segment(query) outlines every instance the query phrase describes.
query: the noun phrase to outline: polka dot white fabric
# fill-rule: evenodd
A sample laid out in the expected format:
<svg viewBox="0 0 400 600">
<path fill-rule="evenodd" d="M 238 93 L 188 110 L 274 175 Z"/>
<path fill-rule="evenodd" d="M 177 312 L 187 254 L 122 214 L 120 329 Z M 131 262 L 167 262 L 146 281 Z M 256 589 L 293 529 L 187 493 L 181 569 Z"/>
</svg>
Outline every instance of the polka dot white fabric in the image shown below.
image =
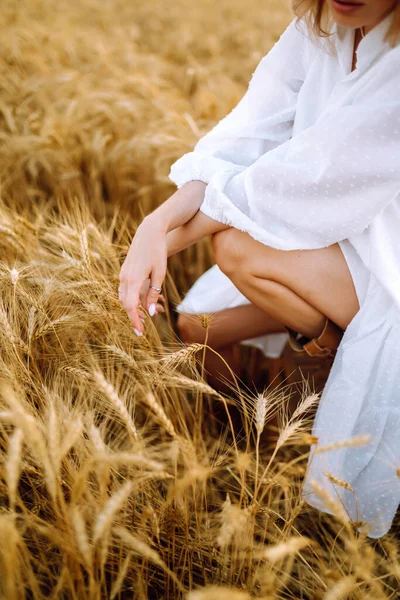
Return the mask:
<svg viewBox="0 0 400 600">
<path fill-rule="evenodd" d="M 321 248 L 339 242 L 359 255 L 363 289 L 361 307 L 345 332 L 319 405 L 312 433 L 319 438 L 319 446 L 343 441 L 353 436 L 369 434 L 372 440 L 365 446 L 349 446 L 321 453 L 312 448 L 303 494 L 309 504 L 330 513 L 314 491 L 313 480 L 342 502 L 351 520 L 369 522 L 369 537 L 379 538 L 389 529 L 400 501 L 400 437 L 400 192 L 400 45 L 392 49 L 384 38 L 393 17 L 391 13 L 361 40 L 358 47 L 356 69 L 351 72 L 355 30 L 334 25 L 331 37 L 312 42 L 302 21 L 293 20 L 276 44 L 257 66 L 245 94 L 237 106 L 197 143 L 193 151 L 186 154 L 171 166 L 170 178 L 179 188 L 187 181 L 199 179 L 208 184 L 200 210 L 210 217 L 248 233 L 255 239 L 276 249 L 287 250 Z M 198 280 L 178 309 L 187 312 L 206 312 L 248 302 L 217 268 L 213 267 Z M 269 346 L 266 337 L 247 342 L 256 343 L 267 352 L 279 354 L 286 339 L 280 333 Z M 347 481 L 355 492 L 331 484 L 325 472 Z"/>
</svg>

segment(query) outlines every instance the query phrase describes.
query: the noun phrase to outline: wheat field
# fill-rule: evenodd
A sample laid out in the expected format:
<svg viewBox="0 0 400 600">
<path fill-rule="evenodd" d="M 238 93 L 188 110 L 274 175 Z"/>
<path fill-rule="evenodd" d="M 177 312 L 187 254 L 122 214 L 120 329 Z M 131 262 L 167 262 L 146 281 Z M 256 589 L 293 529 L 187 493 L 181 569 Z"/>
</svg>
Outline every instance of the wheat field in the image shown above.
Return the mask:
<svg viewBox="0 0 400 600">
<path fill-rule="evenodd" d="M 248 0 L 245 6 L 237 0 L 176 0 L 170 4 L 156 0 L 29 0 L 25 3 L 3 0 L 0 16 L 2 39 L 0 46 L 0 578 L 0 599 L 131 599 L 244 600 L 252 599 L 373 600 L 398 598 L 400 571 L 396 528 L 381 540 L 371 541 L 345 518 L 341 505 L 318 489 L 334 516 L 317 512 L 302 501 L 300 491 L 312 439 L 309 426 L 319 397 L 305 386 L 301 402 L 292 415 L 287 409 L 291 391 L 286 388 L 252 392 L 243 386 L 223 396 L 210 387 L 202 376 L 203 344 L 182 345 L 176 335 L 174 307 L 193 281 L 213 262 L 208 240 L 170 259 L 166 286 L 166 314 L 146 321 L 146 336 L 137 339 L 117 298 L 119 268 L 139 220 L 176 190 L 168 178 L 169 167 L 238 102 L 258 61 L 272 46 L 291 19 L 289 4 L 279 0 Z M 276 414 L 280 425 L 273 445 L 268 443 L 267 422 Z"/>
</svg>

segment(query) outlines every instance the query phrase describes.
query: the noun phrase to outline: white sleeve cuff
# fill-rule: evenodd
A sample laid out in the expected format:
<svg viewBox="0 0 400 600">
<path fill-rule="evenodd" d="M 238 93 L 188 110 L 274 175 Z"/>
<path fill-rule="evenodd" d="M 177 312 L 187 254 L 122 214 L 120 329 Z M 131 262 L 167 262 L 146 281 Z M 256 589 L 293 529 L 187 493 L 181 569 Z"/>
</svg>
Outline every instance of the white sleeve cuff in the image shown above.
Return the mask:
<svg viewBox="0 0 400 600">
<path fill-rule="evenodd" d="M 186 183 L 190 181 L 197 180 L 203 181 L 207 185 L 215 173 L 219 171 L 223 172 L 227 171 L 232 174 L 242 172 L 246 167 L 232 163 L 231 162 L 198 152 L 193 151 L 185 154 L 172 164 L 170 168 L 169 179 L 175 183 L 179 189 Z"/>
</svg>

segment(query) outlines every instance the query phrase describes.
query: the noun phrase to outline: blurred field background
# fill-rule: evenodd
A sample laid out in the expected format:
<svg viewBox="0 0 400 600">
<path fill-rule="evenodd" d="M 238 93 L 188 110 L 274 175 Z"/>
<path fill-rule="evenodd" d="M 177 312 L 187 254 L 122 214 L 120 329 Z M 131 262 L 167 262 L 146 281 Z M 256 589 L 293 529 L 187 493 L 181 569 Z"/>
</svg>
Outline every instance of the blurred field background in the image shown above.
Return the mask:
<svg viewBox="0 0 400 600">
<path fill-rule="evenodd" d="M 310 443 L 310 422 L 319 397 L 305 387 L 301 404 L 291 417 L 287 411 L 290 389 L 257 393 L 242 389 L 231 397 L 219 395 L 202 379 L 202 345 L 182 346 L 174 334 L 174 304 L 213 260 L 207 240 L 171 259 L 166 287 L 167 314 L 147 323 L 146 337 L 137 339 L 117 301 L 118 270 L 138 221 L 176 190 L 168 178 L 169 167 L 238 102 L 260 58 L 269 50 L 292 18 L 288 2 L 276 0 L 220 1 L 73 0 L 12 2 L 3 0 L 0 15 L 0 348 L 0 599 L 92 599 L 108 598 L 216 600 L 283 599 L 398 599 L 400 569 L 396 531 L 373 543 L 348 522 L 341 506 L 316 487 L 334 516 L 316 512 L 305 504 L 299 495 Z M 265 424 L 277 413 L 280 426 L 274 445 L 269 444 Z"/>
</svg>

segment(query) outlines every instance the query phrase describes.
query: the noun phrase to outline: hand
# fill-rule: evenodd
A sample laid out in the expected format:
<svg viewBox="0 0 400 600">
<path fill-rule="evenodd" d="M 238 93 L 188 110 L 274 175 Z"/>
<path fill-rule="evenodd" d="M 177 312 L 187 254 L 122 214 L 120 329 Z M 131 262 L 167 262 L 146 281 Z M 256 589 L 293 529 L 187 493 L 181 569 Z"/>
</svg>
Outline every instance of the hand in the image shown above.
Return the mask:
<svg viewBox="0 0 400 600">
<path fill-rule="evenodd" d="M 143 335 L 144 328 L 143 324 L 144 312 L 139 310 L 140 305 L 148 311 L 149 315 L 152 316 L 161 310 L 156 306 L 162 297 L 159 292 L 150 285 L 160 289 L 165 277 L 167 266 L 167 250 L 166 231 L 146 218 L 138 228 L 120 272 L 120 289 L 119 298 L 128 315 L 137 335 Z"/>
</svg>

